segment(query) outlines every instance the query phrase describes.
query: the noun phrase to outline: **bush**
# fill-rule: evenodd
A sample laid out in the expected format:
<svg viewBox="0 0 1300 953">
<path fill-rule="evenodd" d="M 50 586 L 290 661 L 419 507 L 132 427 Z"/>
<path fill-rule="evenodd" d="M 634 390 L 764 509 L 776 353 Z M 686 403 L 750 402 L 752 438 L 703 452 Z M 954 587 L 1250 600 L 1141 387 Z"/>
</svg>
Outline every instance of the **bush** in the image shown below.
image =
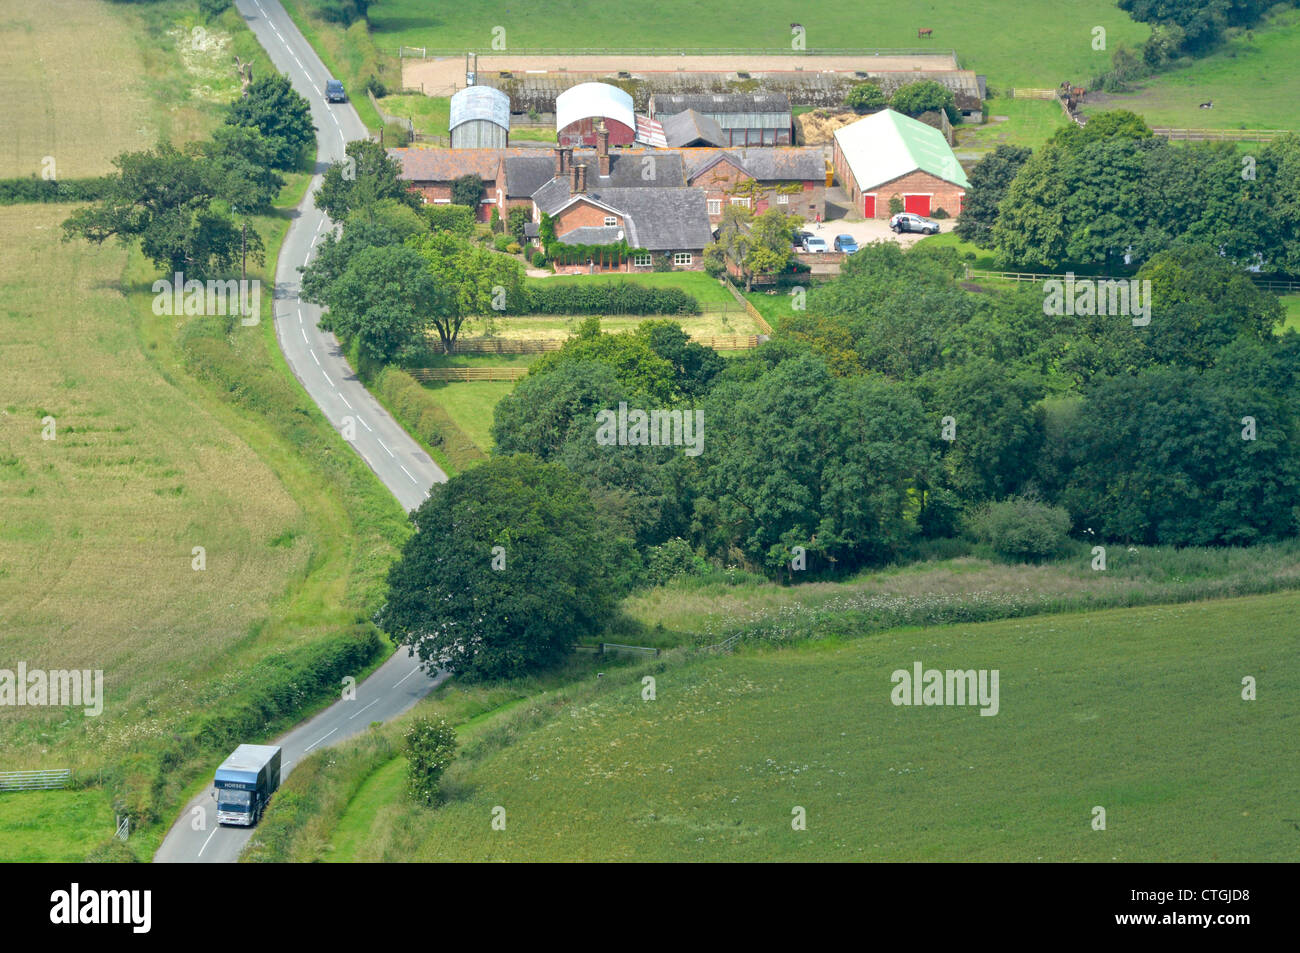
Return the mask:
<svg viewBox="0 0 1300 953">
<path fill-rule="evenodd" d="M 487 457 L 459 427 L 424 387 L 409 374 L 399 368 L 387 365 L 373 380 L 374 393 L 405 427 L 428 446 L 440 449 L 454 468 L 463 469 L 483 460 Z"/>
<path fill-rule="evenodd" d="M 198 0 L 198 5 L 200 12 L 203 16 L 206 22 L 210 22 L 223 13 L 231 6 L 231 0 Z"/>
<path fill-rule="evenodd" d="M 366 80 L 366 89 L 377 98 L 382 98 L 388 95 L 389 91 L 386 85 L 373 74 Z"/>
<path fill-rule="evenodd" d="M 503 224 L 497 207 L 493 206 L 489 222 L 489 228 L 494 233 L 501 233 L 503 230 Z"/>
<path fill-rule="evenodd" d="M 503 234 L 498 234 L 493 236 L 492 243 L 495 250 L 503 252 L 507 250 L 509 245 L 513 243 L 511 236 Z"/>
<path fill-rule="evenodd" d="M 110 182 L 110 177 L 58 180 L 40 179 L 34 175 L 26 178 L 0 179 L 0 205 L 39 203 L 97 201 L 107 197 Z"/>
<path fill-rule="evenodd" d="M 702 576 L 710 571 L 709 563 L 694 552 L 688 542 L 680 538 L 672 538 L 663 543 L 649 548 L 646 555 L 646 580 L 653 585 L 660 585 L 680 576 Z"/>
<path fill-rule="evenodd" d="M 848 108 L 860 113 L 878 110 L 884 107 L 887 102 L 887 97 L 877 84 L 869 82 L 865 82 L 853 86 L 846 95 L 844 105 Z"/>
<path fill-rule="evenodd" d="M 386 123 L 381 130 L 381 140 L 385 147 L 403 147 L 411 143 L 411 131 L 406 125 L 400 122 Z"/>
<path fill-rule="evenodd" d="M 936 489 L 927 493 L 923 507 L 918 515 L 918 525 L 926 539 L 950 538 L 956 536 L 960 530 L 962 513 L 962 501 L 956 494 L 946 489 Z"/>
<path fill-rule="evenodd" d="M 532 265 L 536 268 L 542 268 L 547 264 L 547 260 L 543 251 L 537 249 L 532 256 Z"/>
<path fill-rule="evenodd" d="M 627 280 L 608 282 L 542 283 L 526 287 L 528 312 L 534 314 L 597 315 L 638 314 L 642 315 L 697 314 L 701 311 L 699 303 L 692 295 L 678 288 L 666 287 L 651 287 Z"/>
<path fill-rule="evenodd" d="M 454 729 L 441 718 L 436 724 L 429 718 L 419 718 L 412 723 L 405 736 L 405 747 L 408 766 L 408 793 L 413 800 L 424 805 L 432 805 L 440 800 L 440 778 L 455 756 L 457 741 Z"/>
<path fill-rule="evenodd" d="M 948 219 L 950 217 L 948 212 L 942 207 L 936 207 L 931 213 L 930 217 L 936 220 Z"/>
<path fill-rule="evenodd" d="M 445 231 L 461 237 L 468 238 L 473 234 L 475 222 L 473 209 L 466 206 L 451 204 L 427 204 L 422 207 L 424 214 L 429 221 L 431 230 L 436 232 Z"/>
<path fill-rule="evenodd" d="M 672 262 L 667 253 L 655 256 L 652 256 L 652 272 L 669 272 L 673 270 Z"/>
<path fill-rule="evenodd" d="M 903 199 L 897 194 L 893 194 L 888 201 L 888 209 L 891 216 L 899 214 L 903 212 L 905 207 Z"/>
<path fill-rule="evenodd" d="M 979 539 L 990 544 L 994 551 L 1005 558 L 1019 560 L 1039 560 L 1056 554 L 1064 546 L 1071 523 L 1070 516 L 1064 508 L 1052 506 L 1029 498 L 1019 497 L 986 505 L 973 519 L 972 528 Z"/>
</svg>

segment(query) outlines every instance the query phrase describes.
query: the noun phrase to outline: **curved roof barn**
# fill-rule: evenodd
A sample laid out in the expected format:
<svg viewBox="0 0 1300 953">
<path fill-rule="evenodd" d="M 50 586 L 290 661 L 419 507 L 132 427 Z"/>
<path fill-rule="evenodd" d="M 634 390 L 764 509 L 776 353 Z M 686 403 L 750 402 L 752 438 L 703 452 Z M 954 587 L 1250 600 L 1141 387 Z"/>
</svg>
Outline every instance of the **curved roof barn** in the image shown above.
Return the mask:
<svg viewBox="0 0 1300 953">
<path fill-rule="evenodd" d="M 611 145 L 628 145 L 634 140 L 637 126 L 632 97 L 622 89 L 605 83 L 588 82 L 571 87 L 556 97 L 556 133 L 568 133 L 561 136 L 563 145 L 596 145 L 593 131 L 597 122 L 603 120 L 609 130 Z"/>
<path fill-rule="evenodd" d="M 452 148 L 471 148 L 502 147 L 507 145 L 510 120 L 510 101 L 508 96 L 499 90 L 486 86 L 477 85 L 464 88 L 451 96 L 449 130 Z"/>
</svg>

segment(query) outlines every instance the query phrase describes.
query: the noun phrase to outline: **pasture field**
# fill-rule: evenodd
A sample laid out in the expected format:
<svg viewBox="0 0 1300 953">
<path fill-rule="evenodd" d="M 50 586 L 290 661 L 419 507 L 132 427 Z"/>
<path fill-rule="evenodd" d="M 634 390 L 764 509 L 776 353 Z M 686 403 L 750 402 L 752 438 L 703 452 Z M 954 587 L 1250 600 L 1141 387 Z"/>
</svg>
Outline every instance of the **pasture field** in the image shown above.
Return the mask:
<svg viewBox="0 0 1300 953">
<path fill-rule="evenodd" d="M 981 154 L 993 151 L 998 145 L 1013 145 L 1037 149 L 1059 129 L 1069 124 L 1059 103 L 1055 101 L 998 97 L 987 100 L 990 120 L 983 124 L 964 123 L 954 128 L 957 139 L 955 151 L 961 157 L 971 154 Z"/>
<path fill-rule="evenodd" d="M 1187 66 L 1143 80 L 1132 93 L 1089 97 L 1082 110 L 1086 114 L 1108 109 L 1125 108 L 1140 114 L 1150 126 L 1182 128 L 1249 129 L 1300 129 L 1295 106 L 1296 73 L 1293 65 L 1300 59 L 1300 10 L 1286 10 L 1276 15 L 1263 27 L 1229 40 L 1222 49 Z M 1213 101 L 1213 109 L 1199 109 L 1199 103 Z"/>
<path fill-rule="evenodd" d="M 676 322 L 687 335 L 707 336 L 748 335 L 759 333 L 760 329 L 748 313 L 739 310 L 726 312 L 707 310 L 697 315 L 599 315 L 602 330 L 611 333 L 631 332 L 646 321 L 667 319 Z M 492 319 L 493 336 L 504 339 L 543 340 L 564 340 L 576 332 L 587 316 L 575 315 L 538 315 Z"/>
<path fill-rule="evenodd" d="M 1279 296 L 1286 311 L 1286 316 L 1283 326 L 1278 330 L 1281 332 L 1289 329 L 1300 332 L 1300 294 Z"/>
<path fill-rule="evenodd" d="M 443 781 L 447 803 L 431 811 L 405 801 L 399 768 L 389 765 L 360 787 L 343 814 L 328 850 L 332 860 L 638 860 L 1283 861 L 1295 858 L 1293 815 L 1294 698 L 1300 689 L 1293 593 L 1230 600 L 887 632 L 864 638 L 827 639 L 784 649 L 747 648 L 732 656 L 662 661 L 610 672 L 599 682 L 536 695 L 504 715 L 490 731 L 471 734 Z M 926 668 L 999 671 L 998 714 L 985 718 L 972 706 L 904 707 L 891 704 L 892 673 L 920 661 Z M 1242 678 L 1258 679 L 1259 700 L 1242 700 Z M 642 675 L 655 675 L 656 698 L 643 701 Z M 506 809 L 506 830 L 491 830 L 492 811 Z M 1106 810 L 1106 831 L 1092 830 L 1093 810 Z M 794 809 L 806 811 L 807 830 L 792 830 Z"/>
<path fill-rule="evenodd" d="M 927 0 L 921 3 L 891 2 L 874 6 L 869 16 L 853 0 L 831 0 L 811 6 L 784 0 L 758 0 L 746 7 L 744 36 L 708 29 L 713 19 L 693 0 L 662 0 L 629 17 L 617 8 L 582 0 L 567 0 L 534 6 L 499 0 L 431 6 L 421 0 L 391 0 L 372 8 L 374 44 L 387 51 L 402 45 L 490 52 L 493 27 L 504 27 L 508 49 L 634 48 L 705 49 L 738 45 L 756 49 L 790 49 L 792 21 L 806 27 L 807 48 L 913 48 L 932 44 L 937 51 L 956 50 L 964 67 L 991 75 L 995 84 L 1054 86 L 1067 76 L 1087 76 L 1097 71 L 1097 61 L 1109 55 L 1091 50 L 1091 29 L 1105 27 L 1109 49 L 1121 44 L 1140 45 L 1149 34 L 1148 26 L 1136 23 L 1107 0 L 1079 0 L 1064 11 L 1060 4 L 1044 0 L 1027 0 L 1016 5 L 1016 21 L 1033 29 L 1014 29 L 1007 23 L 1007 4 L 993 0 Z M 917 40 L 918 28 L 932 28 L 932 40 Z M 289 0 L 292 7 L 313 7 L 315 0 Z"/>
<path fill-rule="evenodd" d="M 86 859 L 88 848 L 112 833 L 113 814 L 109 796 L 103 789 L 91 788 L 79 790 L 61 790 L 0 793 L 0 843 L 3 847 L 2 859 L 7 862 L 44 862 L 77 863 Z"/>
<path fill-rule="evenodd" d="M 490 434 L 495 406 L 505 396 L 513 390 L 515 383 L 506 381 L 427 382 L 424 386 L 435 402 L 442 406 L 458 427 L 484 452 L 491 452 L 494 444 Z"/>
</svg>

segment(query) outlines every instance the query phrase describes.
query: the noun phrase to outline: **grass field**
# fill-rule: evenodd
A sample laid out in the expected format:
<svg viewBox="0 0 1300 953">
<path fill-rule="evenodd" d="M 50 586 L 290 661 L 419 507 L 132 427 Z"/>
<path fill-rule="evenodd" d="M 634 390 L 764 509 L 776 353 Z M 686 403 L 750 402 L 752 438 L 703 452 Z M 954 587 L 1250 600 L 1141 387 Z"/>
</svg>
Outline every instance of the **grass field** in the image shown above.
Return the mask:
<svg viewBox="0 0 1300 953">
<path fill-rule="evenodd" d="M 1068 124 L 1063 110 L 1056 101 L 999 97 L 988 100 L 990 121 L 981 125 L 963 124 L 956 127 L 957 145 L 955 151 L 960 154 L 989 152 L 1001 144 L 1038 148 L 1058 129 Z"/>
<path fill-rule="evenodd" d="M 437 403 L 444 408 L 459 428 L 469 436 L 475 445 L 486 452 L 490 452 L 494 446 L 490 433 L 495 405 L 515 387 L 514 382 L 498 381 L 466 381 L 462 382 L 441 382 L 426 384 L 426 388 Z"/>
<path fill-rule="evenodd" d="M 888 3 L 874 6 L 869 17 L 853 0 L 831 0 L 812 6 L 784 0 L 758 0 L 746 7 L 744 33 L 708 29 L 715 16 L 694 0 L 661 0 L 630 18 L 617 9 L 586 0 L 572 0 L 527 7 L 508 0 L 491 0 L 432 8 L 422 0 L 389 0 L 370 11 L 375 44 L 386 51 L 399 45 L 487 51 L 496 25 L 505 28 L 507 48 L 630 48 L 697 49 L 731 47 L 790 49 L 790 22 L 797 21 L 806 28 L 807 48 L 916 48 L 918 27 L 931 27 L 936 50 L 956 49 L 964 67 L 988 74 L 995 85 L 1055 86 L 1064 76 L 1089 77 L 1110 54 L 1091 50 L 1091 29 L 1103 25 L 1110 49 L 1120 44 L 1141 45 L 1150 31 L 1105 0 L 1078 0 L 1065 16 L 1060 5 L 1046 0 L 1027 0 L 1014 6 L 1016 22 L 1032 29 L 1007 29 L 1008 4 L 994 0 L 928 0 L 922 3 Z M 313 0 L 290 0 L 294 6 L 311 6 Z"/>
<path fill-rule="evenodd" d="M 538 695 L 503 718 L 498 737 L 471 742 L 443 781 L 449 802 L 433 811 L 403 801 L 399 768 L 388 766 L 354 796 L 331 843 L 333 860 L 642 860 L 1284 861 L 1296 856 L 1293 814 L 1294 697 L 1300 689 L 1293 593 L 1234 600 L 890 632 L 865 638 L 610 672 L 600 685 Z M 890 702 L 891 673 L 920 661 L 926 668 L 999 670 L 999 712 L 983 718 L 971 707 L 896 707 Z M 1260 683 L 1259 701 L 1242 701 L 1241 682 L 1249 674 Z M 642 701 L 642 671 L 656 676 L 656 700 Z M 1095 806 L 1106 809 L 1106 831 L 1091 829 Z M 791 829 L 796 806 L 807 812 L 807 831 Z M 497 806 L 506 811 L 506 830 L 490 829 Z"/>
<path fill-rule="evenodd" d="M 526 279 L 528 284 L 535 285 L 540 282 L 548 284 L 572 284 L 589 285 L 595 283 L 604 283 L 628 281 L 652 287 L 676 287 L 694 296 L 704 309 L 713 304 L 732 304 L 736 300 L 722 283 L 703 272 L 693 271 L 673 271 L 630 274 L 612 273 L 572 276 L 556 276 Z"/>
<path fill-rule="evenodd" d="M 1134 93 L 1097 97 L 1084 106 L 1085 113 L 1118 108 L 1130 109 L 1142 115 L 1149 125 L 1182 128 L 1224 128 L 1300 129 L 1295 106 L 1296 73 L 1293 65 L 1300 59 L 1300 9 L 1281 12 L 1264 27 L 1229 41 L 1223 49 L 1184 68 L 1145 79 Z M 1200 102 L 1213 101 L 1213 109 L 1199 109 Z"/>
<path fill-rule="evenodd" d="M 112 807 L 108 795 L 101 789 L 87 789 L 0 793 L 0 843 L 5 861 L 78 863 L 86 858 L 88 848 L 112 833 Z"/>
<path fill-rule="evenodd" d="M 1293 329 L 1300 333 L 1300 294 L 1279 296 L 1285 309 L 1286 315 L 1284 324 L 1280 330 Z"/>
</svg>

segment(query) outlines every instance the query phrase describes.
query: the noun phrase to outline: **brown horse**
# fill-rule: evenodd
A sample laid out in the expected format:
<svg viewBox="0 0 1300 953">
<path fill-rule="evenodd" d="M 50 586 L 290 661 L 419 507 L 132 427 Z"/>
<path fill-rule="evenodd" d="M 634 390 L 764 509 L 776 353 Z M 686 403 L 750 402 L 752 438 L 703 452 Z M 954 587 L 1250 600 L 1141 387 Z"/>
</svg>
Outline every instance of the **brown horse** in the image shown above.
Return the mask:
<svg viewBox="0 0 1300 953">
<path fill-rule="evenodd" d="M 933 32 L 932 28 L 918 28 L 918 38 L 932 38 L 932 34 Z"/>
</svg>

